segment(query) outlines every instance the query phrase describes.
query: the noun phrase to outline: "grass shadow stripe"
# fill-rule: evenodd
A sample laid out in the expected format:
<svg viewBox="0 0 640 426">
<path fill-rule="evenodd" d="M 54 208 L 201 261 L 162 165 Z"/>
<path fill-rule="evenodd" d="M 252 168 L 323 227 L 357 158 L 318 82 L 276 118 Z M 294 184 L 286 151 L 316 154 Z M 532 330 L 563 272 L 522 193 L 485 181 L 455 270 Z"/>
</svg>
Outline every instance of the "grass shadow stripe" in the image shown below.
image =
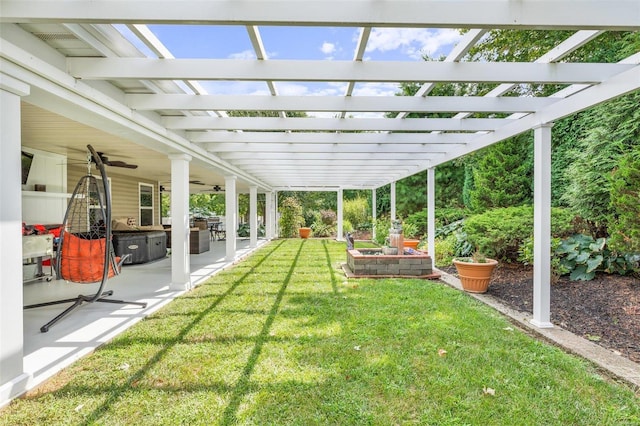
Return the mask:
<svg viewBox="0 0 640 426">
<path fill-rule="evenodd" d="M 138 382 L 151 367 L 156 364 L 177 344 L 183 341 L 190 331 L 213 310 L 243 282 L 242 278 L 236 280 L 226 291 L 218 296 L 215 300 L 181 331 L 177 337 L 161 349 L 130 377 L 123 386 L 113 388 L 108 398 L 88 416 L 82 424 L 87 425 L 96 423 L 109 409 L 114 402 L 118 400 L 119 396 L 131 389 L 135 389 L 134 384 Z M 246 272 L 245 277 L 260 267 L 284 242 L 282 240 L 279 244 L 275 244 L 255 265 Z"/>
<path fill-rule="evenodd" d="M 299 246 L 295 256 L 291 262 L 289 270 L 283 281 L 281 288 L 259 335 L 253 350 L 237 383 L 230 401 L 223 414 L 221 424 L 226 425 L 236 424 L 238 422 L 237 415 L 243 396 L 245 396 L 249 389 L 249 384 L 251 375 L 254 370 L 263 347 L 266 342 L 271 339 L 269 332 L 278 312 L 286 290 L 297 264 L 305 242 L 304 240 Z"/>
</svg>

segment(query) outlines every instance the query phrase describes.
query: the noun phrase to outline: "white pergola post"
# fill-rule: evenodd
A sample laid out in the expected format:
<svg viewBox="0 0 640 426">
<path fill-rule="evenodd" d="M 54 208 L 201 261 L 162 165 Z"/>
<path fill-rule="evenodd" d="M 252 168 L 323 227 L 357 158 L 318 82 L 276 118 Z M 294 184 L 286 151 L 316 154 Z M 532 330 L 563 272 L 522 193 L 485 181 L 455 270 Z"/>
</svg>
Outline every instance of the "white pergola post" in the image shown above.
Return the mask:
<svg viewBox="0 0 640 426">
<path fill-rule="evenodd" d="M 168 156 L 171 161 L 171 216 L 172 220 L 171 225 L 171 288 L 175 290 L 188 290 L 192 288 L 190 273 L 190 264 L 189 237 L 190 233 L 189 212 L 189 163 L 193 157 L 185 154 L 172 154 Z"/>
<path fill-rule="evenodd" d="M 377 209 L 377 205 L 376 190 L 374 187 L 372 190 L 372 241 L 375 241 L 376 235 L 376 229 Z"/>
<path fill-rule="evenodd" d="M 396 220 L 396 183 L 394 180 L 390 185 L 390 212 L 391 220 Z"/>
<path fill-rule="evenodd" d="M 28 376 L 24 371 L 23 357 L 24 353 L 23 304 L 22 240 L 21 155 L 21 116 L 20 103 L 21 97 L 29 94 L 30 90 L 29 86 L 4 74 L 0 74 L 0 136 L 0 186 L 2 190 L 2 202 L 0 202 L 0 259 L 2 259 L 2 272 L 0 276 L 0 402 L 7 401 L 25 391 Z"/>
<path fill-rule="evenodd" d="M 225 219 L 226 241 L 226 261 L 232 261 L 235 259 L 236 245 L 237 213 L 237 206 L 236 183 L 237 176 L 225 176 Z"/>
<path fill-rule="evenodd" d="M 250 247 L 253 248 L 257 247 L 258 225 L 257 199 L 257 186 L 250 186 L 250 207 L 249 211 L 250 219 Z"/>
<path fill-rule="evenodd" d="M 429 168 L 427 171 L 427 232 L 427 244 L 428 252 L 435 266 L 435 168 Z"/>
<path fill-rule="evenodd" d="M 534 129 L 534 253 L 533 290 L 533 315 L 532 324 L 541 328 L 549 328 L 554 327 L 550 321 L 550 277 L 551 261 L 550 257 L 551 237 L 551 130 L 553 123 L 540 125 Z"/>
<path fill-rule="evenodd" d="M 265 237 L 268 241 L 273 238 L 273 218 L 274 214 L 273 209 L 273 192 L 266 192 L 265 195 Z"/>
<path fill-rule="evenodd" d="M 275 191 L 273 195 L 274 199 L 274 205 L 273 230 L 273 237 L 279 237 L 279 219 L 278 198 L 278 191 Z"/>
<path fill-rule="evenodd" d="M 343 190 L 341 187 L 337 192 L 337 241 L 344 241 L 343 230 Z"/>
</svg>

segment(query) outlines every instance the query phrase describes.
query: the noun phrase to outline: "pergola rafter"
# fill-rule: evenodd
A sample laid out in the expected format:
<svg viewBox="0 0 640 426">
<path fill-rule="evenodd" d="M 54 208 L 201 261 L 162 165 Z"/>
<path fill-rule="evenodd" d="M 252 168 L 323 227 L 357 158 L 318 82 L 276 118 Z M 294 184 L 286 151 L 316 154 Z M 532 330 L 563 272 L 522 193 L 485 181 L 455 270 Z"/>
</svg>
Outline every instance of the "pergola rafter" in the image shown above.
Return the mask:
<svg viewBox="0 0 640 426">
<path fill-rule="evenodd" d="M 390 184 L 393 201 L 396 181 L 427 170 L 429 251 L 434 254 L 435 167 L 527 131 L 534 134 L 534 325 L 550 327 L 549 289 L 551 125 L 560 119 L 640 89 L 640 51 L 628 44 L 628 57 L 616 63 L 571 63 L 573 53 L 611 31 L 640 31 L 640 2 L 636 0 L 277 0 L 68 0 L 0 0 L 0 91 L 2 95 L 0 177 L 3 183 L 2 206 L 20 206 L 21 198 L 17 177 L 21 129 L 41 131 L 25 147 L 70 157 L 86 147 L 87 139 L 55 137 L 58 123 L 73 123 L 78 131 L 90 129 L 109 140 L 109 155 L 136 153 L 137 171 L 126 171 L 133 177 L 170 185 L 173 206 L 172 289 L 189 290 L 188 194 L 205 188 L 189 182 L 194 179 L 225 186 L 226 260 L 234 261 L 237 192 L 249 193 L 251 207 L 251 245 L 257 240 L 256 193 L 265 192 L 268 236 L 274 236 L 276 190 L 336 191 L 340 215 L 342 189 L 376 189 Z M 4 361 L 0 395 L 14 397 L 27 387 L 28 375 L 24 374 L 22 330 L 14 322 L 22 317 L 22 262 L 14 247 L 20 246 L 19 209 L 0 209 L 2 224 L 3 282 L 9 290 L 2 293 L 0 324 L 0 358 Z M 266 26 L 309 27 L 338 27 L 354 31 L 353 60 L 319 60 L 267 57 L 272 48 L 260 33 Z M 468 53 L 492 30 L 567 30 L 566 38 L 530 63 L 492 61 L 470 58 Z M 444 34 L 459 41 L 439 60 L 380 60 L 374 55 L 381 32 L 400 29 L 427 39 Z M 231 31 L 248 50 L 223 57 L 183 57 L 151 24 L 179 25 L 179 30 L 198 47 L 213 42 L 195 37 L 192 26 L 218 26 Z M 452 89 L 478 84 L 490 89 L 484 97 L 432 96 L 438 84 L 453 84 Z M 545 97 L 521 96 L 520 84 L 553 85 L 555 93 Z M 403 81 L 419 87 L 413 96 L 398 96 Z M 245 117 L 247 110 L 270 117 Z M 216 92 L 228 83 L 229 93 Z"/>
</svg>

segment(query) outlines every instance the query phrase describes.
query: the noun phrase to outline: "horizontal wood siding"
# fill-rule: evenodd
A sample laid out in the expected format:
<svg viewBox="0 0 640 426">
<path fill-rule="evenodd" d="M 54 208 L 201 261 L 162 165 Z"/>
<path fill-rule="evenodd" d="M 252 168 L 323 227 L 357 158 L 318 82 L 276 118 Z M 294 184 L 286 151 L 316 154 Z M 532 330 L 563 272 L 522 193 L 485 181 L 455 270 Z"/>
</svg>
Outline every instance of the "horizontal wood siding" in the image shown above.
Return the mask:
<svg viewBox="0 0 640 426">
<path fill-rule="evenodd" d="M 159 197 L 158 182 L 154 181 L 134 178 L 122 175 L 112 172 L 113 168 L 109 168 L 107 174 L 111 181 L 112 207 L 112 218 L 133 217 L 136 219 L 136 223 L 139 224 L 139 211 L 138 206 L 139 188 L 138 183 L 144 183 L 154 186 L 153 198 L 154 202 L 153 215 L 154 225 L 159 223 L 159 218 L 160 204 Z M 86 175 L 86 167 L 69 166 L 67 172 L 69 193 L 73 191 L 77 183 L 82 176 Z"/>
</svg>

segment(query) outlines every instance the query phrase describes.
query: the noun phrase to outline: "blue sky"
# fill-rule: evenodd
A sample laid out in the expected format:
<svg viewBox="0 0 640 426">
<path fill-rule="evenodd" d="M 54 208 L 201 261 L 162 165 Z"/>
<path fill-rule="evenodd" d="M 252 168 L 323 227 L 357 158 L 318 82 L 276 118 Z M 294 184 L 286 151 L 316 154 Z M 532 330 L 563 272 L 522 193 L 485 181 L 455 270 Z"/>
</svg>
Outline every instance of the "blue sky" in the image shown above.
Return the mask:
<svg viewBox="0 0 640 426">
<path fill-rule="evenodd" d="M 348 27 L 302 27 L 260 26 L 259 30 L 268 59 L 352 60 L 357 45 L 360 29 Z M 148 27 L 176 58 L 251 59 L 256 57 L 244 26 L 201 26 L 153 25 Z M 460 37 L 456 30 L 446 29 L 380 28 L 373 28 L 366 49 L 364 60 L 388 61 L 420 61 L 424 53 L 435 58 L 447 54 Z M 347 83 L 276 82 L 277 89 L 281 95 L 344 95 Z M 211 94 L 268 94 L 268 88 L 264 82 L 224 82 L 202 81 L 202 86 Z M 389 96 L 397 92 L 397 84 L 356 84 L 354 95 L 370 95 Z"/>
</svg>

